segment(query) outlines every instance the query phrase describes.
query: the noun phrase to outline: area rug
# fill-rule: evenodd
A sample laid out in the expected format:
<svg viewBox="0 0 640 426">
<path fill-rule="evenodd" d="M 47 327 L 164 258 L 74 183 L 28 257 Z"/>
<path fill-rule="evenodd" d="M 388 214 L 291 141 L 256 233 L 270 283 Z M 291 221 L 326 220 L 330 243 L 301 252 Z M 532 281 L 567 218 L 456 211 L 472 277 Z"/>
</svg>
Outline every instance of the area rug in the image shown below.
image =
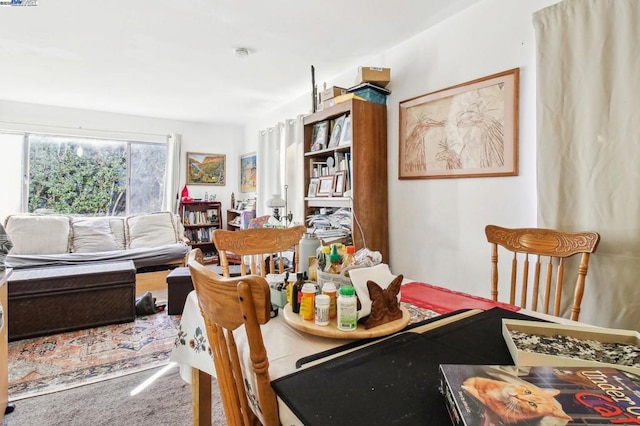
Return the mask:
<svg viewBox="0 0 640 426">
<path fill-rule="evenodd" d="M 15 402 L 15 411 L 5 416 L 1 426 L 70 426 L 101 425 L 118 426 L 122 425 L 143 426 L 179 426 L 192 424 L 191 387 L 181 379 L 177 365 L 173 364 L 163 375 L 158 374 L 166 367 L 160 367 L 62 391 L 23 399 Z M 212 425 L 227 425 L 225 419 L 217 383 L 213 378 L 212 389 Z M 131 395 L 132 390 L 138 388 L 140 384 L 153 379 L 157 374 L 159 376 L 137 394 Z"/>
<path fill-rule="evenodd" d="M 169 316 L 165 310 L 153 315 L 136 317 L 134 322 L 99 327 L 36 338 L 21 340 L 9 343 L 9 400 L 13 401 L 99 381 L 167 364 L 179 327 L 180 316 Z"/>
</svg>

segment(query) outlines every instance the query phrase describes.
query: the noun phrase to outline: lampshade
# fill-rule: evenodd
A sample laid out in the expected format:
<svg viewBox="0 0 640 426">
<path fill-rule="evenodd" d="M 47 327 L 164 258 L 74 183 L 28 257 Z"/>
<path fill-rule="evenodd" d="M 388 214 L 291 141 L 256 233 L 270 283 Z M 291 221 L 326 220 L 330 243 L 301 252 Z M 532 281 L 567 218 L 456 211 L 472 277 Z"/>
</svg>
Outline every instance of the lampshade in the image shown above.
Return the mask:
<svg viewBox="0 0 640 426">
<path fill-rule="evenodd" d="M 272 208 L 280 208 L 285 207 L 286 203 L 284 199 L 282 198 L 280 194 L 273 194 L 271 200 L 270 198 L 267 202 L 267 207 Z"/>
</svg>

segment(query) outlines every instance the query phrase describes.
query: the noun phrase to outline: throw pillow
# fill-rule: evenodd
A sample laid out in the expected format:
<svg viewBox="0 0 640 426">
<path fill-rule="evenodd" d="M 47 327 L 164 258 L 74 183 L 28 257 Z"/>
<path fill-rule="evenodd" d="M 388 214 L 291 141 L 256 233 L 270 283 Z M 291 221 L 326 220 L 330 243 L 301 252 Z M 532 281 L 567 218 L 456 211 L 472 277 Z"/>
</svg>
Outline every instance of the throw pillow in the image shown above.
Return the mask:
<svg viewBox="0 0 640 426">
<path fill-rule="evenodd" d="M 72 241 L 72 250 L 76 253 L 86 253 L 110 251 L 117 250 L 116 241 L 111 229 L 108 218 L 104 217 L 78 217 L 72 219 L 73 236 Z"/>
<path fill-rule="evenodd" d="M 27 255 L 58 254 L 70 252 L 71 228 L 71 218 L 67 216 L 49 215 L 40 216 L 36 215 L 22 214 L 24 215 L 12 215 L 8 216 L 5 222 L 5 228 L 7 233 L 10 237 L 13 245 L 9 255 Z"/>
<path fill-rule="evenodd" d="M 13 245 L 3 226 L 0 224 L 0 270 L 6 270 L 5 263 L 6 255 L 8 254 Z"/>
<path fill-rule="evenodd" d="M 112 233 L 114 236 L 116 244 L 116 249 L 120 250 L 124 250 L 126 248 L 125 225 L 125 217 L 118 217 L 112 216 L 108 218 Z"/>
<path fill-rule="evenodd" d="M 131 249 L 155 247 L 165 245 L 174 244 L 178 242 L 178 238 L 177 231 L 174 224 L 172 213 L 168 212 L 160 212 L 149 214 L 127 217 L 126 222 L 126 227 L 127 247 Z"/>
</svg>

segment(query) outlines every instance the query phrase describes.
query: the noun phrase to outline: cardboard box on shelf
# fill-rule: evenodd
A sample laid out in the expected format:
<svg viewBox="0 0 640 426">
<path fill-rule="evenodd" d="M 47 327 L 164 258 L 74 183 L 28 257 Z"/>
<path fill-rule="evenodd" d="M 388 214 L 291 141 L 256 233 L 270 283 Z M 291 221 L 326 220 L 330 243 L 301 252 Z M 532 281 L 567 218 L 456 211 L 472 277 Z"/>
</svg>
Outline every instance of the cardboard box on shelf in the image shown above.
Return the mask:
<svg viewBox="0 0 640 426">
<path fill-rule="evenodd" d="M 360 66 L 358 70 L 358 75 L 356 80 L 356 84 L 364 83 L 368 82 L 380 87 L 386 87 L 389 83 L 391 81 L 390 76 L 390 68 L 370 67 L 364 67 Z"/>
<path fill-rule="evenodd" d="M 321 111 L 327 108 L 329 108 L 339 103 L 347 101 L 351 99 L 366 100 L 366 99 L 357 95 L 353 93 L 346 93 L 327 100 L 318 105 L 318 111 Z"/>
<path fill-rule="evenodd" d="M 605 362 L 604 356 L 598 356 L 596 361 L 586 355 L 594 351 L 592 342 L 596 342 L 595 347 L 600 348 L 608 345 L 607 357 L 622 360 L 625 354 L 635 355 L 640 344 L 640 335 L 637 331 L 596 327 L 579 325 L 564 325 L 544 322 L 503 319 L 503 336 L 515 364 L 519 366 L 576 366 L 609 367 L 627 371 L 636 374 L 640 374 L 640 368 L 636 365 L 625 365 L 621 363 Z M 517 332 L 524 333 L 522 338 L 517 336 Z M 559 348 L 565 348 L 567 353 L 563 353 Z M 581 346 L 589 346 L 588 351 Z"/>
<path fill-rule="evenodd" d="M 347 93 L 347 89 L 335 86 L 332 86 L 320 92 L 320 101 L 323 102 L 327 100 L 331 99 L 337 96 Z"/>
</svg>

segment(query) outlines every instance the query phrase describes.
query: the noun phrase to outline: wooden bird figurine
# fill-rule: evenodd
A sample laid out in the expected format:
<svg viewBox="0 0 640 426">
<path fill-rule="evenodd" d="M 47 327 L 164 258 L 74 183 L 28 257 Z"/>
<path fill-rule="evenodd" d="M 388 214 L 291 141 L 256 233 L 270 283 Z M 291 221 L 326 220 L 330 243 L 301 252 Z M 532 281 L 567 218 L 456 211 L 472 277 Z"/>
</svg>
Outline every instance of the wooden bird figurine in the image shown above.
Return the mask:
<svg viewBox="0 0 640 426">
<path fill-rule="evenodd" d="M 370 280 L 367 281 L 367 286 L 372 303 L 371 308 L 371 312 L 365 322 L 365 329 L 369 329 L 398 319 L 402 318 L 402 314 L 397 297 L 404 276 L 398 275 L 384 291 L 378 284 Z"/>
</svg>

